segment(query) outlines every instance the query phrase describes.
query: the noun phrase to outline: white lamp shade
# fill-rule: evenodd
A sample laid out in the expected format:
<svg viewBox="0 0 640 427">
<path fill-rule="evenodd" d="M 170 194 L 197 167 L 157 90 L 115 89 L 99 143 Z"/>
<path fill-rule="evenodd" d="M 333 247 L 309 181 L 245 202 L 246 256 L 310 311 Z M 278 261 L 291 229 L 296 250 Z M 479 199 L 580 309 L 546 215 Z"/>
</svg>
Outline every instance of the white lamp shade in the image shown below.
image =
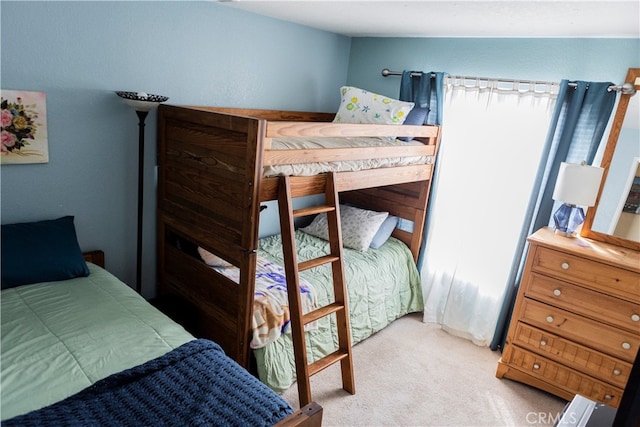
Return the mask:
<svg viewBox="0 0 640 427">
<path fill-rule="evenodd" d="M 604 169 L 599 167 L 577 164 L 573 164 L 562 162 L 560 167 L 554 191 L 552 198 L 557 201 L 579 206 L 593 206 L 597 197 Z"/>
</svg>

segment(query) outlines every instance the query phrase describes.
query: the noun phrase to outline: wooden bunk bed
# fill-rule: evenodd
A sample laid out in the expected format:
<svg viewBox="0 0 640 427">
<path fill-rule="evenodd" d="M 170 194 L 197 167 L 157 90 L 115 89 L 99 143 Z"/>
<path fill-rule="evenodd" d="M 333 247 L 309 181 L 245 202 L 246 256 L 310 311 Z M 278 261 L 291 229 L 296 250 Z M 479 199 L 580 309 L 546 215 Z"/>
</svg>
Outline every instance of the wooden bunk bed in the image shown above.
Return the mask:
<svg viewBox="0 0 640 427">
<path fill-rule="evenodd" d="M 159 292 L 164 299 L 186 301 L 194 310 L 194 334 L 217 341 L 228 355 L 245 367 L 250 367 L 251 353 L 249 345 L 254 292 L 261 203 L 278 199 L 279 176 L 265 176 L 265 169 L 281 165 L 395 157 L 427 157 L 424 163 L 336 173 L 335 185 L 340 195 L 340 202 L 371 210 L 382 211 L 413 222 L 412 232 L 395 229 L 392 235 L 409 246 L 415 262 L 419 254 L 430 186 L 440 135 L 439 126 L 414 126 L 332 123 L 335 114 L 321 113 L 211 107 L 160 105 L 158 121 L 158 244 Z M 305 149 L 278 150 L 271 146 L 276 138 L 390 137 L 409 136 L 422 143 L 388 147 Z M 241 273 L 237 284 L 203 263 L 193 252 L 193 247 L 201 247 L 238 267 Z M 296 177 L 291 186 L 292 197 L 325 193 L 325 176 Z"/>
</svg>

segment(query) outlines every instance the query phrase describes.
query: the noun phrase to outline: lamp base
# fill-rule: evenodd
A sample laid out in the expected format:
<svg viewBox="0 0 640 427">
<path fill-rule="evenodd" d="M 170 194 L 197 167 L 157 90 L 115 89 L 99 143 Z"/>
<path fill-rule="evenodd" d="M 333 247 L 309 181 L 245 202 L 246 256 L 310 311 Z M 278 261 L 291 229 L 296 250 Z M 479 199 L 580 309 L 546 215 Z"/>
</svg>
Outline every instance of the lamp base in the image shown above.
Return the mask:
<svg viewBox="0 0 640 427">
<path fill-rule="evenodd" d="M 553 216 L 555 225 L 555 233 L 567 237 L 575 237 L 577 234 L 577 229 L 583 222 L 585 218 L 584 212 L 582 208 L 574 205 L 563 203 L 556 211 Z"/>
</svg>

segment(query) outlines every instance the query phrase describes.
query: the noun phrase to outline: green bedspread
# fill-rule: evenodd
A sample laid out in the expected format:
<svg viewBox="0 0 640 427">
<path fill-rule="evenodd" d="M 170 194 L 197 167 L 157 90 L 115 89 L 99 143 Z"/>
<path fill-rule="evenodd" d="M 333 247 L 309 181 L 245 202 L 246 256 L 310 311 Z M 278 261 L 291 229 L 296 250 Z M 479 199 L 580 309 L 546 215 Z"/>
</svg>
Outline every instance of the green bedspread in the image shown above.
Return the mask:
<svg viewBox="0 0 640 427">
<path fill-rule="evenodd" d="M 142 364 L 194 339 L 180 326 L 155 309 L 133 290 L 101 268 L 89 263 L 90 276 L 64 281 L 29 285 L 3 290 L 1 296 L 1 418 L 5 419 L 37 409 L 63 399 L 114 373 Z"/>
<path fill-rule="evenodd" d="M 361 252 L 344 248 L 345 277 L 348 290 L 348 301 L 351 330 L 352 344 L 356 344 L 380 330 L 396 319 L 411 312 L 422 311 L 423 301 L 419 276 L 411 253 L 405 244 L 391 237 L 380 249 Z M 295 381 L 295 366 L 293 355 L 291 335 L 286 334 L 264 348 L 254 350 L 260 379 L 271 388 L 280 393 L 292 386 Z M 318 329 L 307 332 L 308 361 L 311 363 L 323 356 L 331 353 L 337 349 L 337 340 L 334 315 L 319 320 Z M 333 288 L 330 265 L 325 265 L 300 273 L 316 290 L 319 307 L 333 302 Z M 300 231 L 296 231 L 296 240 L 299 262 L 318 257 L 329 252 L 328 242 Z M 281 246 L 281 235 L 260 239 L 259 255 L 274 262 L 284 265 Z"/>
</svg>

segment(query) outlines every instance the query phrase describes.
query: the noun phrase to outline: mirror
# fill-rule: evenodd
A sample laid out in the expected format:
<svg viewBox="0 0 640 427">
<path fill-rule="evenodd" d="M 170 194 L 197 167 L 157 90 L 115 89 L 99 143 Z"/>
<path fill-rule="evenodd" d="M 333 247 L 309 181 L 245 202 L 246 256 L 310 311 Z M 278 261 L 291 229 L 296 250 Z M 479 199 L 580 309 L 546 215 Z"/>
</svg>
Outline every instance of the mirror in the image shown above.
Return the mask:
<svg viewBox="0 0 640 427">
<path fill-rule="evenodd" d="M 640 92 L 634 94 L 621 94 L 601 162 L 601 166 L 605 169 L 602 182 L 595 206 L 589 208 L 580 234 L 585 237 L 633 249 L 640 250 L 640 210 L 638 206 L 640 195 Z M 640 90 L 640 68 L 630 68 L 625 81 L 633 84 L 636 90 Z"/>
</svg>

